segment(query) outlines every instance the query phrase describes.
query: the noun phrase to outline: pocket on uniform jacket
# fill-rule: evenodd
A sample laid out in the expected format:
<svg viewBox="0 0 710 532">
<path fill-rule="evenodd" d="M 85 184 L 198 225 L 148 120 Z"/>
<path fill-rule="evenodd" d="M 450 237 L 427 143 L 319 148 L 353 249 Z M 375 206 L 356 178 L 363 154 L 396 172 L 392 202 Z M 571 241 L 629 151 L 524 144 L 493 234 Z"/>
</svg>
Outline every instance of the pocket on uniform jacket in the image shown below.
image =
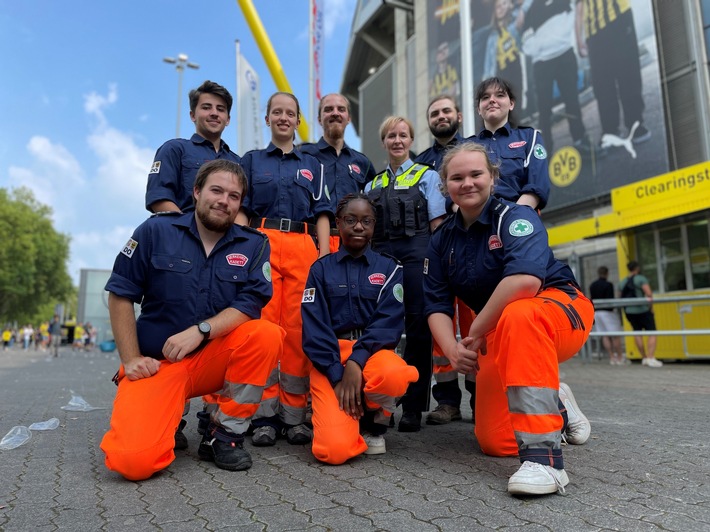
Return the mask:
<svg viewBox="0 0 710 532">
<path fill-rule="evenodd" d="M 188 157 L 184 157 L 181 161 L 182 169 L 182 175 L 184 180 L 184 184 L 187 190 L 191 191 L 194 185 L 195 177 L 197 173 L 203 162 L 201 160 Z"/>
<path fill-rule="evenodd" d="M 153 270 L 152 287 L 160 296 L 160 298 L 168 302 L 181 302 L 185 300 L 190 290 L 191 276 L 187 275 L 193 267 L 192 262 L 184 258 L 166 255 L 156 254 L 151 257 L 151 263 Z"/>
<path fill-rule="evenodd" d="M 212 297 L 213 303 L 216 309 L 222 309 L 228 307 L 242 289 L 248 278 L 248 272 L 246 267 L 239 267 L 229 266 L 229 267 L 216 268 L 215 275 L 218 281 L 212 289 Z"/>
<path fill-rule="evenodd" d="M 347 285 L 341 284 L 330 284 L 325 286 L 326 296 L 331 312 L 332 327 L 337 328 L 342 324 L 347 323 L 350 319 L 351 314 L 350 309 L 350 305 L 348 299 L 348 289 Z"/>
<path fill-rule="evenodd" d="M 365 299 L 372 300 L 376 300 L 379 296 L 382 286 L 378 285 L 371 286 L 362 286 L 360 290 L 361 297 Z"/>
</svg>

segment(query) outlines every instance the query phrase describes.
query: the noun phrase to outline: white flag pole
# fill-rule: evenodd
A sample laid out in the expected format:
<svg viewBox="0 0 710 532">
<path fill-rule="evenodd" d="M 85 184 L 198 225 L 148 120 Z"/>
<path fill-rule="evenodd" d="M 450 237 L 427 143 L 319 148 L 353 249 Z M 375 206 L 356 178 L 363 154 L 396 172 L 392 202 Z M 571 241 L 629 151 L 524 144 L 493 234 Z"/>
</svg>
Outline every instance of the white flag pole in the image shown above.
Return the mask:
<svg viewBox="0 0 710 532">
<path fill-rule="evenodd" d="M 237 38 L 235 41 L 236 59 L 236 72 L 235 77 L 236 83 L 235 98 L 233 108 L 237 117 L 237 125 L 244 117 L 239 116 L 240 108 L 239 102 L 241 97 L 240 90 L 241 57 L 240 48 L 240 42 Z M 239 127 L 234 127 L 237 140 L 235 145 L 237 149 L 241 149 L 239 144 L 240 140 Z"/>
</svg>

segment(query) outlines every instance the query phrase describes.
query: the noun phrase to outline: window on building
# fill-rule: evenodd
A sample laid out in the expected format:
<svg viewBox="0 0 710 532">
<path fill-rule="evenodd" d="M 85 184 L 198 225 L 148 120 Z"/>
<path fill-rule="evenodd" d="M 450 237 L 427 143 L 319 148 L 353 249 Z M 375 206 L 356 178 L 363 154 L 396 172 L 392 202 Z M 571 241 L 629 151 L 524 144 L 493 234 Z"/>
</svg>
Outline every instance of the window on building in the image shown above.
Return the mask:
<svg viewBox="0 0 710 532">
<path fill-rule="evenodd" d="M 688 224 L 687 229 L 689 254 L 690 260 L 690 272 L 693 289 L 710 288 L 710 226 L 707 220 L 702 220 L 694 223 Z"/>
<path fill-rule="evenodd" d="M 710 227 L 707 218 L 678 225 L 656 228 L 636 234 L 636 255 L 642 268 L 642 273 L 647 277 L 654 292 L 660 293 L 710 288 Z"/>
<path fill-rule="evenodd" d="M 649 284 L 654 292 L 659 292 L 659 287 L 657 271 L 657 267 L 655 235 L 653 230 L 645 232 L 638 233 L 636 237 L 638 263 L 640 263 L 642 272 L 649 280 Z"/>
</svg>

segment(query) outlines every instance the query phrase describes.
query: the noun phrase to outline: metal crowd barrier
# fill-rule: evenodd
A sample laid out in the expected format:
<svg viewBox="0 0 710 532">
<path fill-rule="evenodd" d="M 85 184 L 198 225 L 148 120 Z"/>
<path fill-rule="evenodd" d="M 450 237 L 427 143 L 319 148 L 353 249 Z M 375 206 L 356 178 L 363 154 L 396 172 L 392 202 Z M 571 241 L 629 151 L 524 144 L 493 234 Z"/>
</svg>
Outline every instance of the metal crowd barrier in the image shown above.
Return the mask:
<svg viewBox="0 0 710 532">
<path fill-rule="evenodd" d="M 688 353 L 685 336 L 710 336 L 710 328 L 703 329 L 691 329 L 644 331 L 623 330 L 616 332 L 603 332 L 593 331 L 589 334 L 590 339 L 606 337 L 661 336 L 683 336 L 684 356 L 689 357 Z M 606 310 L 637 305 L 646 305 L 650 302 L 644 297 L 639 298 L 627 298 L 597 299 L 593 301 L 596 310 Z M 654 306 L 666 303 L 686 303 L 710 301 L 710 293 L 701 295 L 667 296 L 653 298 L 652 302 Z M 581 349 L 581 354 L 584 359 L 591 359 L 589 339 Z M 691 306 L 682 306 L 678 309 L 681 316 L 681 323 L 683 323 L 682 315 L 691 311 Z M 701 356 L 692 358 L 705 358 Z"/>
</svg>

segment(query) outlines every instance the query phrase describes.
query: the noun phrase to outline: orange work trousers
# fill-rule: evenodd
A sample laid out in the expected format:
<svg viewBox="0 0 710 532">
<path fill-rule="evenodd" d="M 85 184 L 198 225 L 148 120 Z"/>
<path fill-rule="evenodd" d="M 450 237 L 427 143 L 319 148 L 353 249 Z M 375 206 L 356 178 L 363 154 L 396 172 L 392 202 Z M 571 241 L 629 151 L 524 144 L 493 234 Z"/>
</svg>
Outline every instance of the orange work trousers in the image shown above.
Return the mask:
<svg viewBox="0 0 710 532">
<path fill-rule="evenodd" d="M 477 375 L 477 398 L 475 406 L 475 434 L 483 453 L 494 456 L 516 456 L 520 452 L 516 434 L 546 434 L 559 433 L 563 426 L 563 419 L 554 402 L 554 412 L 510 412 L 507 394 L 509 387 L 518 387 L 553 390 L 556 396 L 559 386 L 559 363 L 569 359 L 581 349 L 588 337 L 594 318 L 593 304 L 578 290 L 574 299 L 566 292 L 553 288 L 547 288 L 534 297 L 514 301 L 505 308 L 495 329 L 486 335 L 487 354 L 478 357 L 480 369 Z M 569 314 L 576 314 L 580 322 L 574 327 Z"/>
<path fill-rule="evenodd" d="M 332 235 L 330 236 L 329 245 L 330 253 L 335 253 L 339 250 L 340 244 L 340 236 L 338 235 Z"/>
<path fill-rule="evenodd" d="M 314 457 L 322 462 L 338 465 L 362 453 L 367 449 L 367 445 L 360 434 L 358 422 L 341 410 L 333 387 L 327 377 L 313 367 L 310 377 L 310 384 L 313 414 L 312 419 L 314 431 L 312 450 Z M 363 369 L 363 377 L 365 408 L 370 411 L 381 410 L 382 415 L 381 422 L 385 427 L 396 406 L 396 400 L 406 392 L 409 383 L 416 381 L 419 376 L 416 368 L 405 363 L 395 352 L 388 350 L 381 350 L 370 356 Z M 339 339 L 341 361 L 344 365 L 350 356 L 355 341 Z"/>
<path fill-rule="evenodd" d="M 217 402 L 213 419 L 236 434 L 243 434 L 248 428 L 250 419 L 258 408 L 265 383 L 283 347 L 283 331 L 273 324 L 263 320 L 252 320 L 242 324 L 227 335 L 213 339 L 202 349 L 176 363 L 163 360 L 157 373 L 150 377 L 133 381 L 125 378 L 123 366 L 119 369 L 119 382 L 112 413 L 110 428 L 102 440 L 101 447 L 105 454 L 105 466 L 131 480 L 142 480 L 167 467 L 174 459 L 174 436 L 182 416 L 186 400 L 208 394 Z"/>
<path fill-rule="evenodd" d="M 270 260 L 272 276 L 273 296 L 262 312 L 262 318 L 280 326 L 286 331 L 282 356 L 280 356 L 264 391 L 262 402 L 253 420 L 277 416 L 283 424 L 292 426 L 304 423 L 306 419 L 308 388 L 308 381 L 311 364 L 302 349 L 302 321 L 300 308 L 310 267 L 319 256 L 312 237 L 304 233 L 283 232 L 276 229 L 267 229 L 258 229 L 268 236 L 271 248 L 271 256 Z"/>
<path fill-rule="evenodd" d="M 438 344 L 434 341 L 433 355 L 434 359 L 433 368 L 433 374 L 437 383 L 444 383 L 455 381 L 458 388 L 458 372 L 451 366 L 450 362 L 443 353 Z M 475 316 L 474 312 L 460 300 L 456 297 L 455 302 L 455 314 L 453 322 L 454 336 L 459 332 L 462 338 L 466 337 L 469 332 Z M 475 375 L 466 375 L 466 379 L 475 382 Z M 458 323 L 458 332 L 457 329 L 457 321 Z"/>
</svg>

